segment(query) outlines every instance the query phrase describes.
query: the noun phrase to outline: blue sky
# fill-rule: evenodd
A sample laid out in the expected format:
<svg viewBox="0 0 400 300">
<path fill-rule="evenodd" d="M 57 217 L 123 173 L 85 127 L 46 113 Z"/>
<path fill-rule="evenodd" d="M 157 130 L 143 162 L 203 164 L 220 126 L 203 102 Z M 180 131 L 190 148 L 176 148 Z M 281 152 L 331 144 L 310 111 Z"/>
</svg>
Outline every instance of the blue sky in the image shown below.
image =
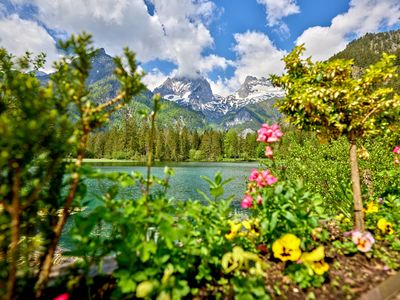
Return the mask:
<svg viewBox="0 0 400 300">
<path fill-rule="evenodd" d="M 0 0 L 0 45 L 20 56 L 26 49 L 35 53 L 43 51 L 48 54 L 47 72 L 51 70 L 51 63 L 61 55 L 55 46 L 57 38 L 64 38 L 70 34 L 85 31 L 93 33 L 96 46 L 105 48 L 110 55 L 120 55 L 123 47 L 127 46 L 136 52 L 140 66 L 147 74 L 144 80 L 150 89 L 159 85 L 169 76 L 203 76 L 208 79 L 215 94 L 227 95 L 236 90 L 247 75 L 260 76 L 283 72 L 282 57 L 286 54 L 297 44 L 305 43 L 307 54 L 312 56 L 314 60 L 324 60 L 345 47 L 348 42 L 369 32 L 377 32 L 400 28 L 400 0 L 394 0 L 129 0 Z"/>
</svg>

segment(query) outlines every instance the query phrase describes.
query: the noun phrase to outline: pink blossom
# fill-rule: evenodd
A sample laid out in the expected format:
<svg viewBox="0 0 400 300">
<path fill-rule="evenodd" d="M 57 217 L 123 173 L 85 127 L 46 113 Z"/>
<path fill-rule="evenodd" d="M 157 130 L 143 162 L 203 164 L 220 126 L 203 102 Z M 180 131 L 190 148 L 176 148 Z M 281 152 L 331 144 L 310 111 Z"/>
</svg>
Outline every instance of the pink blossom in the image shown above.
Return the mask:
<svg viewBox="0 0 400 300">
<path fill-rule="evenodd" d="M 263 200 L 261 196 L 262 195 L 257 195 L 257 202 L 260 206 L 262 204 L 262 200 Z"/>
<path fill-rule="evenodd" d="M 400 162 L 398 158 L 396 157 L 394 160 L 395 165 L 396 164 L 399 164 Z"/>
<path fill-rule="evenodd" d="M 258 136 L 257 141 L 262 142 L 268 143 L 272 142 L 276 142 L 280 140 L 280 137 L 284 134 L 280 131 L 279 125 L 275 124 L 270 126 L 267 124 L 263 124 L 261 128 L 258 131 Z"/>
<path fill-rule="evenodd" d="M 277 178 L 272 175 L 268 170 L 265 170 L 264 172 L 263 170 L 259 176 L 256 181 L 257 181 L 257 186 L 262 187 L 264 187 L 268 185 L 272 185 L 273 183 L 277 182 Z"/>
<path fill-rule="evenodd" d="M 68 293 L 64 293 L 62 294 L 61 294 L 54 298 L 53 300 L 68 300 L 70 296 Z"/>
<path fill-rule="evenodd" d="M 395 146 L 392 152 L 396 154 L 400 154 L 400 146 Z"/>
<path fill-rule="evenodd" d="M 266 186 L 271 185 L 276 182 L 277 182 L 277 178 L 270 174 L 269 170 L 264 170 L 260 172 L 258 170 L 254 169 L 249 177 L 250 182 L 251 181 L 255 181 L 257 185 L 257 186 L 262 188 Z"/>
<path fill-rule="evenodd" d="M 267 185 L 271 185 L 277 182 L 277 178 L 275 177 L 271 174 L 269 174 L 266 179 L 266 181 Z"/>
<path fill-rule="evenodd" d="M 265 151 L 265 156 L 269 157 L 271 160 L 273 157 L 273 152 L 271 147 L 270 146 L 266 146 Z"/>
<path fill-rule="evenodd" d="M 244 196 L 244 200 L 241 203 L 242 208 L 246 209 L 252 206 L 252 202 L 253 200 L 251 196 L 247 194 Z"/>
<path fill-rule="evenodd" d="M 375 241 L 371 233 L 367 231 L 363 233 L 362 233 L 359 231 L 356 230 L 352 232 L 352 240 L 355 245 L 356 245 L 358 250 L 363 252 L 367 252 L 370 251 L 371 248 Z"/>
<path fill-rule="evenodd" d="M 267 170 L 265 170 L 261 172 L 256 180 L 258 188 L 259 187 L 265 187 L 267 185 L 266 180 L 269 174 L 269 171 Z"/>
<path fill-rule="evenodd" d="M 253 169 L 249 177 L 250 182 L 251 181 L 255 181 L 258 177 L 259 175 L 259 171 L 257 169 Z"/>
</svg>

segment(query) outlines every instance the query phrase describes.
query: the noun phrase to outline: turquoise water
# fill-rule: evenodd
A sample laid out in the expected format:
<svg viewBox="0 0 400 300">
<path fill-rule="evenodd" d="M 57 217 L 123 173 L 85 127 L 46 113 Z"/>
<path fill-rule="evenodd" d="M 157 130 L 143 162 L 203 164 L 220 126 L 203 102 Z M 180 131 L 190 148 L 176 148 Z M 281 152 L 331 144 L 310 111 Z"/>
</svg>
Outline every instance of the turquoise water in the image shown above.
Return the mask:
<svg viewBox="0 0 400 300">
<path fill-rule="evenodd" d="M 226 196 L 234 195 L 237 201 L 242 198 L 246 183 L 245 182 L 252 169 L 258 166 L 257 162 L 245 163 L 209 163 L 189 162 L 187 163 L 180 163 L 158 164 L 152 168 L 152 174 L 160 178 L 164 178 L 164 169 L 167 165 L 175 171 L 175 175 L 170 180 L 170 187 L 166 194 L 170 197 L 179 200 L 187 200 L 202 199 L 196 189 L 206 192 L 208 191 L 208 184 L 199 176 L 206 176 L 212 179 L 217 171 L 221 171 L 224 180 L 234 178 L 225 188 Z M 146 166 L 93 166 L 103 172 L 121 172 L 125 173 L 140 172 L 145 176 L 146 172 Z M 88 188 L 88 196 L 92 193 L 98 194 L 105 191 L 108 185 L 103 182 L 99 182 L 96 180 L 91 180 L 87 182 Z M 121 197 L 138 197 L 139 190 L 134 188 L 121 189 Z"/>
<path fill-rule="evenodd" d="M 234 195 L 234 206 L 239 208 L 246 186 L 246 181 L 252 169 L 258 167 L 258 162 L 222 163 L 182 162 L 184 163 L 172 163 L 158 164 L 152 168 L 152 175 L 162 178 L 164 177 L 164 168 L 167 166 L 173 169 L 175 174 L 170 180 L 170 187 L 167 192 L 167 197 L 182 201 L 199 200 L 203 200 L 201 195 L 196 190 L 200 190 L 208 194 L 209 186 L 200 176 L 206 176 L 213 179 L 216 172 L 220 171 L 224 180 L 230 178 L 234 179 L 225 186 L 225 198 Z M 87 190 L 86 200 L 90 200 L 87 211 L 96 205 L 97 201 L 95 200 L 97 196 L 104 194 L 111 183 L 106 181 L 92 180 L 86 180 Z M 93 168 L 101 170 L 103 172 L 121 172 L 125 173 L 140 172 L 145 176 L 146 170 L 146 166 L 118 165 L 110 166 L 92 166 Z M 137 198 L 140 194 L 139 187 L 129 187 L 120 189 L 119 198 Z M 63 237 L 60 242 L 62 248 L 69 248 L 68 230 L 72 226 L 73 216 L 66 225 Z"/>
</svg>

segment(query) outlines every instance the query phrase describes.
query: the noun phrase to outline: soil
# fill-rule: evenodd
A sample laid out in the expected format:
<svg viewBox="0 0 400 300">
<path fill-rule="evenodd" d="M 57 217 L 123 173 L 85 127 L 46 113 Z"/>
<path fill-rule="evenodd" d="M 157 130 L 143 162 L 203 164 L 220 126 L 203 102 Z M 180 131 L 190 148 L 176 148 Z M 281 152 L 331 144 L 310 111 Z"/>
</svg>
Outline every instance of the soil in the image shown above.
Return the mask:
<svg viewBox="0 0 400 300">
<path fill-rule="evenodd" d="M 285 265 L 283 262 L 270 264 L 269 275 L 266 282 L 267 288 L 274 299 L 288 299 L 292 300 L 309 299 L 356 299 L 364 293 L 376 286 L 390 276 L 396 273 L 392 270 L 388 269 L 385 264 L 377 259 L 369 259 L 363 254 L 358 253 L 353 256 L 336 255 L 333 259 L 335 263 L 330 263 L 330 268 L 328 277 L 326 282 L 322 287 L 303 290 L 300 289 L 285 276 L 281 275 Z"/>
</svg>

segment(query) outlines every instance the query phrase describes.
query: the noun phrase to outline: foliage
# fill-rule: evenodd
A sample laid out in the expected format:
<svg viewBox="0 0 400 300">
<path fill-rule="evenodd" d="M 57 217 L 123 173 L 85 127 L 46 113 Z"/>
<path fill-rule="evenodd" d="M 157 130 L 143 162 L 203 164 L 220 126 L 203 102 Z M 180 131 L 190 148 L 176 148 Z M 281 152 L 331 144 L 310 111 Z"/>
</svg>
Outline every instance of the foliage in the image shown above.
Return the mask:
<svg viewBox="0 0 400 300">
<path fill-rule="evenodd" d="M 214 180 L 205 178 L 210 185 L 210 193 L 216 199 L 212 200 L 204 195 L 206 203 L 198 201 L 173 202 L 165 198 L 165 190 L 168 186 L 168 176 L 172 173 L 166 169 L 167 178 L 161 179 L 152 178 L 152 191 L 148 203 L 144 197 L 135 200 L 127 199 L 113 200 L 120 187 L 135 184 L 145 186 L 147 181 L 139 173 L 127 174 L 104 174 L 94 173 L 89 176 L 93 178 L 113 180 L 115 182 L 102 199 L 103 203 L 87 215 L 77 218 L 71 233 L 75 248 L 68 254 L 84 258 L 84 269 L 89 271 L 89 266 L 102 260 L 106 255 L 114 254 L 118 265 L 117 269 L 113 274 L 117 280 L 118 289 L 113 293 L 117 298 L 144 293 L 144 286 L 148 286 L 146 297 L 156 297 L 181 298 L 198 295 L 228 293 L 246 293 L 237 286 L 239 277 L 251 285 L 264 293 L 263 282 L 260 278 L 264 273 L 255 274 L 248 268 L 249 276 L 244 276 L 243 272 L 235 271 L 236 267 L 226 270 L 226 274 L 220 272 L 226 266 L 227 252 L 234 251 L 233 244 L 222 234 L 228 231 L 228 223 L 231 213 L 230 200 L 219 199 L 224 192 L 223 186 L 228 182 L 223 181 L 220 174 L 216 174 Z M 261 261 L 256 254 L 241 253 L 234 256 L 238 259 L 249 259 L 256 263 L 257 270 L 261 270 Z M 87 235 L 88 232 L 95 232 L 98 226 L 104 230 L 102 235 Z M 109 234 L 104 234 L 105 228 Z"/>
<path fill-rule="evenodd" d="M 350 144 L 350 160 L 355 216 L 355 227 L 361 231 L 365 230 L 362 209 L 362 203 L 356 144 L 357 140 L 362 137 L 381 134 L 393 128 L 398 120 L 400 104 L 400 96 L 394 93 L 392 88 L 381 86 L 396 75 L 394 64 L 395 56 L 384 54 L 378 62 L 371 66 L 358 78 L 354 78 L 351 67 L 352 61 L 339 60 L 313 63 L 310 58 L 303 60 L 300 56 L 304 50 L 304 46 L 299 46 L 283 59 L 287 73 L 281 76 L 271 76 L 272 83 L 287 90 L 286 97 L 277 103 L 278 109 L 287 116 L 288 121 L 300 128 L 305 128 L 322 132 L 332 137 L 346 136 Z"/>
<path fill-rule="evenodd" d="M 276 147 L 274 158 L 279 177 L 291 181 L 301 180 L 306 190 L 314 191 L 322 196 L 323 200 L 322 206 L 327 214 L 334 216 L 343 213 L 347 218 L 351 218 L 352 212 L 352 195 L 350 181 L 350 167 L 348 163 L 348 154 L 349 144 L 345 137 L 329 141 L 323 139 L 315 133 L 297 130 L 288 126 L 280 142 Z M 378 198 L 388 194 L 394 194 L 398 193 L 399 179 L 398 168 L 394 166 L 394 154 L 389 150 L 393 148 L 384 137 L 374 137 L 361 139 L 358 144 L 360 152 L 358 152 L 362 192 L 363 197 L 367 199 L 373 196 Z"/>
<path fill-rule="evenodd" d="M 209 129 L 202 131 L 190 130 L 185 126 L 167 126 L 165 122 L 160 122 L 159 119 L 156 123 L 156 130 L 158 133 L 154 139 L 155 146 L 154 159 L 161 161 L 184 161 L 188 160 L 199 161 L 208 161 L 258 159 L 256 137 L 256 133 L 249 133 L 244 136 L 235 130 L 231 129 L 225 132 L 213 129 Z M 130 159 L 144 161 L 147 153 L 146 146 L 148 143 L 147 132 L 150 125 L 145 120 L 127 116 L 124 122 L 121 126 L 114 125 L 107 130 L 98 131 L 90 136 L 87 149 L 90 154 L 91 158 Z"/>
<path fill-rule="evenodd" d="M 36 283 L 36 296 L 40 296 L 47 282 L 54 255 L 62 230 L 73 207 L 78 205 L 83 191 L 81 183 L 81 165 L 85 150 L 89 133 L 106 122 L 111 113 L 119 109 L 144 87 L 140 82 L 141 75 L 137 73 L 133 53 L 126 49 L 125 54 L 127 69 L 123 66 L 121 58 L 115 58 L 115 76 L 120 81 L 121 91 L 115 98 L 101 104 L 95 104 L 89 100 L 86 85 L 91 60 L 96 52 L 91 46 L 91 35 L 83 34 L 60 43 L 60 47 L 70 54 L 54 65 L 56 71 L 45 85 L 41 85 L 34 73 L 43 63 L 44 55 L 32 60 L 29 53 L 20 58 L 15 58 L 3 49 L 0 50 L 0 133 L 2 137 L 0 143 L 0 204 L 5 213 L 1 217 L 1 239 L 0 252 L 7 260 L 1 260 L 2 270 L 8 270 L 0 272 L 1 282 L 7 280 L 7 289 L 0 289 L 7 292 L 6 299 L 13 299 L 16 289 L 17 277 Z M 78 156 L 75 164 L 68 164 L 63 160 L 71 151 Z M 39 268 L 31 268 L 32 259 L 41 264 Z M 37 245 L 36 252 L 31 251 L 31 247 Z M 64 174 L 71 174 L 68 178 L 64 179 Z"/>
<path fill-rule="evenodd" d="M 388 125 L 392 124 L 392 119 L 397 117 L 400 104 L 399 96 L 393 93 L 393 89 L 378 86 L 394 77 L 396 69 L 393 65 L 396 56 L 384 54 L 376 64 L 372 65 L 358 78 L 353 78 L 351 69 L 352 61 L 339 60 L 313 63 L 310 58 L 303 61 L 300 57 L 304 50 L 304 46 L 299 46 L 283 59 L 286 65 L 287 73 L 281 77 L 275 76 L 270 77 L 274 84 L 283 88 L 287 91 L 286 97 L 277 103 L 278 110 L 285 114 L 290 122 L 300 128 L 315 130 L 329 134 L 334 137 L 343 135 L 351 139 L 363 136 L 374 135 L 384 132 L 380 129 L 390 130 Z"/>
</svg>

